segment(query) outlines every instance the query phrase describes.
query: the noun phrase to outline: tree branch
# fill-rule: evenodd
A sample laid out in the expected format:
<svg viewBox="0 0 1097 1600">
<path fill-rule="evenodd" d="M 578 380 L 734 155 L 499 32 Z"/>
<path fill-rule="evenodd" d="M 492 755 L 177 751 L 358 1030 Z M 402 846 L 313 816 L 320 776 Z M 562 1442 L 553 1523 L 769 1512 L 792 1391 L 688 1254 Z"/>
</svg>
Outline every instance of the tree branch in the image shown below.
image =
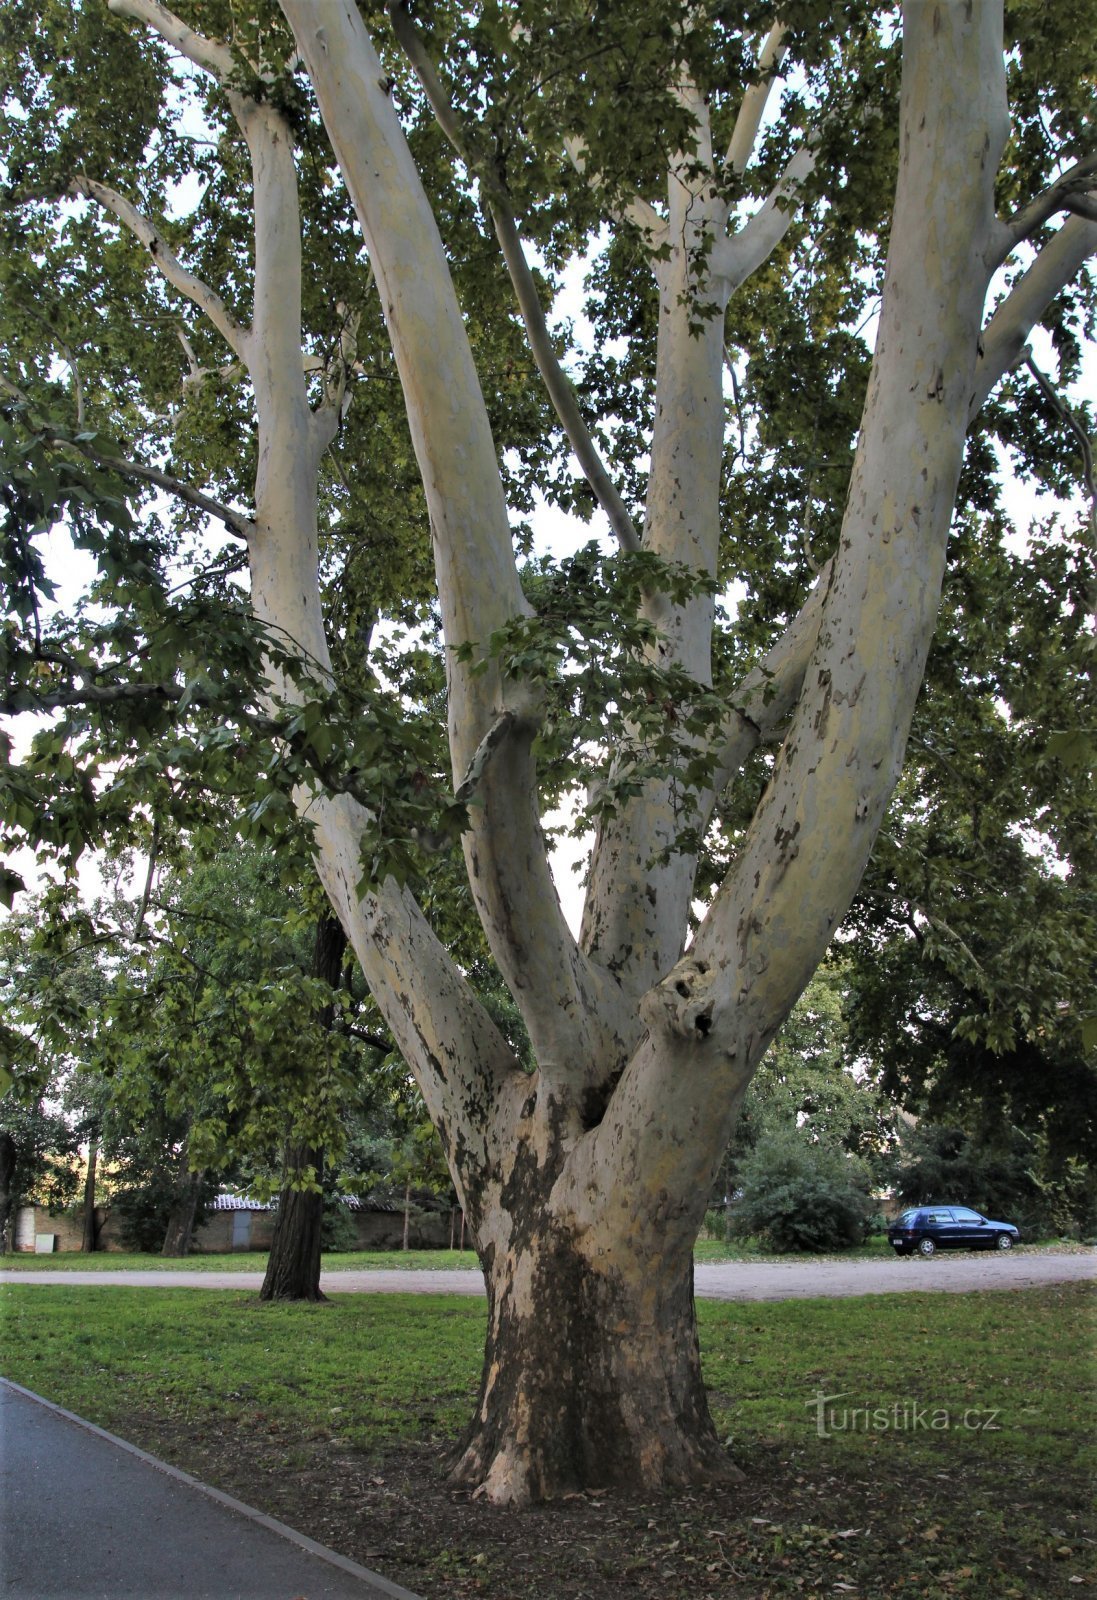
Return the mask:
<svg viewBox="0 0 1097 1600">
<path fill-rule="evenodd" d="M 814 169 L 816 162 L 815 140 L 808 139 L 789 161 L 780 179 L 763 204 L 733 236 L 718 241 L 714 256 L 714 267 L 729 277 L 733 289 L 750 277 L 766 260 L 783 238 L 797 215 L 798 190 Z"/>
<path fill-rule="evenodd" d="M 504 741 L 514 728 L 516 719 L 513 712 L 507 711 L 495 722 L 482 739 L 468 766 L 464 778 L 455 791 L 455 799 L 460 803 L 467 803 L 474 798 L 482 782 L 488 765 L 494 753 Z"/>
<path fill-rule="evenodd" d="M 1062 401 L 1051 382 L 1038 366 L 1030 351 L 1024 357 L 1025 363 L 1044 395 L 1055 412 L 1066 424 L 1077 440 L 1082 456 L 1084 485 L 1089 501 L 1089 518 L 1091 538 L 1097 548 L 1097 481 L 1095 481 L 1093 452 L 1088 436 L 1075 415 Z"/>
<path fill-rule="evenodd" d="M 622 550 L 639 551 L 641 541 L 622 499 L 607 472 L 580 410 L 575 392 L 555 354 L 534 278 L 527 261 L 516 221 L 504 187 L 496 173 L 473 156 L 460 117 L 448 99 L 434 64 L 420 41 L 404 0 L 390 0 L 388 9 L 396 37 L 423 87 L 440 126 L 460 158 L 480 180 L 527 333 L 530 347 L 552 403 L 586 479 L 606 515 Z"/>
<path fill-rule="evenodd" d="M 162 489 L 191 506 L 222 522 L 227 529 L 245 541 L 249 540 L 255 532 L 255 524 L 249 517 L 206 495 L 192 486 L 162 471 L 124 458 L 98 453 L 86 442 L 51 436 L 46 442 L 54 448 L 73 448 L 105 468 L 117 472 L 119 476 L 145 482 Z"/>
<path fill-rule="evenodd" d="M 233 318 L 220 298 L 211 288 L 181 264 L 158 229 L 126 199 L 104 184 L 82 175 L 72 179 L 69 192 L 95 201 L 111 212 L 147 249 L 160 274 L 207 316 L 240 360 L 246 361 L 248 335 Z"/>
<path fill-rule="evenodd" d="M 395 1048 L 392 1040 L 384 1036 L 368 1033 L 352 1025 L 338 1027 L 336 1031 L 345 1036 L 352 1038 L 385 1055 L 392 1054 Z"/>
<path fill-rule="evenodd" d="M 744 172 L 752 154 L 766 107 L 779 77 L 780 69 L 786 51 L 783 42 L 786 30 L 782 22 L 775 22 L 760 51 L 757 66 L 757 80 L 747 89 L 739 110 L 726 157 L 726 165 L 739 176 Z"/>
<path fill-rule="evenodd" d="M 999 381 L 1022 360 L 1033 329 L 1057 295 L 1071 282 L 1087 259 L 1097 253 L 1097 223 L 1080 217 L 1071 217 L 1042 248 L 1033 263 L 1013 287 L 984 327 L 968 415 L 969 427 Z"/>
<path fill-rule="evenodd" d="M 587 989 L 591 980 L 560 907 L 541 824 L 532 728 L 538 713 L 539 691 L 525 680 L 504 678 L 497 661 L 477 659 L 495 633 L 531 610 L 519 581 L 495 444 L 444 246 L 364 20 L 356 8 L 281 0 L 314 86 L 328 132 L 365 236 L 405 397 L 411 433 L 431 520 L 449 680 L 449 736 L 455 787 L 463 780 L 485 736 L 508 710 L 516 715 L 515 731 L 485 768 L 463 843 L 475 905 L 503 974 L 521 1004 L 538 1060 L 568 1073 L 595 1054 L 590 1035 L 604 1025 Z M 395 990 L 381 1003 L 390 1027 L 396 1028 L 402 995 Z M 476 645 L 472 660 L 458 653 L 458 646 Z"/>
<path fill-rule="evenodd" d="M 633 226 L 641 235 L 649 251 L 653 254 L 665 247 L 669 236 L 669 224 L 650 203 L 637 194 L 632 196 L 622 209 L 610 207 L 609 212 L 611 219 L 619 223 L 626 222 Z M 582 176 L 587 177 L 587 146 L 579 137 L 566 136 L 564 140 L 565 150 L 577 172 Z"/>
<path fill-rule="evenodd" d="M 996 238 L 997 254 L 993 264 L 1000 266 L 1020 244 L 1029 238 L 1054 216 L 1064 209 L 1075 211 L 1091 220 L 1097 220 L 1097 197 L 1092 193 L 1094 176 L 1097 172 L 1097 153 L 1078 162 L 1010 220 L 1002 225 Z"/>
<path fill-rule="evenodd" d="M 1090 221 L 1097 222 L 1097 191 L 1085 194 L 1078 194 L 1068 197 L 1064 204 L 1067 210 Z"/>
<path fill-rule="evenodd" d="M 122 476 L 148 483 L 160 488 L 224 523 L 227 528 L 246 541 L 254 531 L 254 524 L 245 514 L 237 512 L 197 490 L 190 485 L 158 469 L 95 450 L 91 441 L 51 434 L 46 429 L 42 436 L 47 447 L 55 449 L 71 449 L 97 464 Z M 17 400 L 29 406 L 29 397 L 0 372 L 0 388 Z"/>
<path fill-rule="evenodd" d="M 816 640 L 832 573 L 832 563 L 825 564 L 800 611 L 757 666 L 744 679 L 732 697 L 725 735 L 713 781 L 713 796 L 717 796 L 736 775 L 756 746 L 773 738 L 797 703 Z"/>
<path fill-rule="evenodd" d="M 157 32 L 160 36 L 193 63 L 223 82 L 233 73 L 237 64 L 230 48 L 222 42 L 208 39 L 187 25 L 158 0 L 108 0 L 108 8 L 113 14 L 140 22 Z"/>
</svg>

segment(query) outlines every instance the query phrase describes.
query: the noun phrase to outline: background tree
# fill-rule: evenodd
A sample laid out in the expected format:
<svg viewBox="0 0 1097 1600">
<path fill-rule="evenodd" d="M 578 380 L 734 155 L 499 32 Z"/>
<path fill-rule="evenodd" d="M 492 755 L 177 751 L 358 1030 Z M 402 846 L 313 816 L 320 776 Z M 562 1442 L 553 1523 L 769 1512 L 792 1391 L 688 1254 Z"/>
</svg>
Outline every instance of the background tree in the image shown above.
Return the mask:
<svg viewBox="0 0 1097 1600">
<path fill-rule="evenodd" d="M 76 1162 L 77 1142 L 72 1129 L 61 1114 L 49 1111 L 42 1103 L 21 1104 L 9 1094 L 0 1103 L 0 1252 L 7 1252 L 13 1245 L 12 1232 L 17 1211 L 25 1205 L 38 1203 L 54 1209 L 65 1209 L 79 1189 L 79 1176 Z"/>
<path fill-rule="evenodd" d="M 204 760 L 245 793 L 250 826 L 277 831 L 299 810 L 329 899 L 439 1132 L 485 1268 L 490 1314 L 483 1388 L 456 1475 L 497 1501 L 519 1502 L 594 1481 L 673 1485 L 731 1469 L 707 1415 L 693 1318 L 690 1248 L 747 1085 L 855 896 L 898 778 L 937 616 L 954 508 L 978 541 L 999 536 L 984 477 L 1002 437 L 1044 481 L 1067 477 L 1078 442 L 1043 451 L 1023 392 L 999 389 L 1041 318 L 1056 338 L 1061 382 L 1074 378 L 1093 297 L 1083 266 L 1095 247 L 1089 6 L 936 6 L 755 9 L 652 1 L 588 14 L 563 3 L 419 11 L 301 0 L 240 5 L 113 0 L 113 11 L 28 0 L 8 12 L 11 285 L 4 294 L 11 451 L 25 463 L 7 507 L 13 611 L 6 708 L 60 714 L 29 755 L 5 767 L 8 821 L 73 851 L 134 800 L 178 809 Z M 460 836 L 470 901 L 527 1032 L 534 1071 L 496 1024 L 413 892 L 431 887 L 431 852 Z M 61 508 L 99 557 L 108 622 L 44 620 L 34 535 Z M 541 810 L 582 792 L 596 833 L 579 936 L 564 919 L 551 874 Z M 617 544 L 523 571 L 535 489 L 608 522 Z M 556 273 L 589 251 L 594 354 L 568 380 L 544 313 Z M 108 507 L 106 474 L 173 492 L 180 517 L 132 526 Z M 228 551 L 207 545 L 180 601 L 177 561 L 188 519 L 203 513 L 228 531 Z M 253 623 L 236 585 L 246 547 Z"/>
</svg>

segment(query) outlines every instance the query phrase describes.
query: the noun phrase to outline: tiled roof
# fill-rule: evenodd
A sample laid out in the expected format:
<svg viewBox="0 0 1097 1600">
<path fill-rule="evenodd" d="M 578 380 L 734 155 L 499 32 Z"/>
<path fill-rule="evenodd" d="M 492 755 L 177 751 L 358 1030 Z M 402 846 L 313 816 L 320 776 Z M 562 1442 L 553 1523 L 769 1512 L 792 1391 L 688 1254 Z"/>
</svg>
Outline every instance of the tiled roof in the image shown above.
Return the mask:
<svg viewBox="0 0 1097 1600">
<path fill-rule="evenodd" d="M 216 1211 L 235 1211 L 266 1212 L 273 1208 L 270 1203 L 231 1193 L 223 1192 L 216 1196 L 214 1200 L 208 1203 L 208 1209 Z"/>
</svg>

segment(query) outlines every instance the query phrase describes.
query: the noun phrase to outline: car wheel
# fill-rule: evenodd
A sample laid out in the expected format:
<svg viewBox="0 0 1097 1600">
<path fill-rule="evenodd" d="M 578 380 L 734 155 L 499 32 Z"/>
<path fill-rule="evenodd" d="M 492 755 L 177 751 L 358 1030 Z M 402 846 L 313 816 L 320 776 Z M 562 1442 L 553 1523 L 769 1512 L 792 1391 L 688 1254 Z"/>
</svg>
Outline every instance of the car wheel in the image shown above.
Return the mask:
<svg viewBox="0 0 1097 1600">
<path fill-rule="evenodd" d="M 996 1246 L 999 1251 L 1005 1251 L 1010 1250 L 1013 1246 L 1013 1239 L 1011 1235 L 1005 1234 L 999 1234 L 996 1240 Z"/>
<path fill-rule="evenodd" d="M 924 1238 L 919 1241 L 917 1248 L 920 1254 L 927 1258 L 933 1255 L 936 1251 L 936 1245 L 934 1240 L 930 1238 Z"/>
</svg>

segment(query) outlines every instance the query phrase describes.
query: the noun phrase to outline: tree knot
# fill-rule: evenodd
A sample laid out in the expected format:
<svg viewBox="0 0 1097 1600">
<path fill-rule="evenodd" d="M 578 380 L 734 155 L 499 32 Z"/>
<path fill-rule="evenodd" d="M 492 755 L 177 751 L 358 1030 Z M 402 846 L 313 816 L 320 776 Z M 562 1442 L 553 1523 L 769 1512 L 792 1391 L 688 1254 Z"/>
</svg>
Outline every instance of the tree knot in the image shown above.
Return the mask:
<svg viewBox="0 0 1097 1600">
<path fill-rule="evenodd" d="M 714 991 L 715 973 L 704 960 L 687 957 L 678 963 L 668 976 L 645 994 L 640 1001 L 640 1016 L 651 1030 L 669 1031 L 681 1037 L 697 1042 L 706 1039 L 713 1029 L 716 998 Z"/>
</svg>

